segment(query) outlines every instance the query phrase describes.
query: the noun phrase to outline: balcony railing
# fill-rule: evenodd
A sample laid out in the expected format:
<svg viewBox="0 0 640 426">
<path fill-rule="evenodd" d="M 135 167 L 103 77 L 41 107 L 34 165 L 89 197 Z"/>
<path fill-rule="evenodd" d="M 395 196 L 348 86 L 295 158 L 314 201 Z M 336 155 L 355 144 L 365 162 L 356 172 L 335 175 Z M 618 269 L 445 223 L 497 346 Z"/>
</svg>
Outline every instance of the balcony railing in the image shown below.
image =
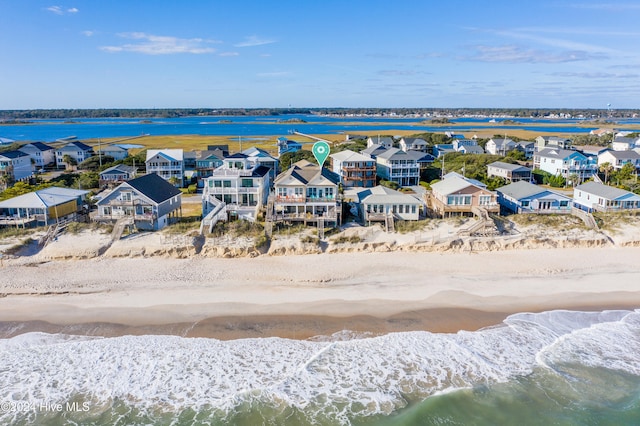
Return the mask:
<svg viewBox="0 0 640 426">
<path fill-rule="evenodd" d="M 276 196 L 275 201 L 277 203 L 284 203 L 282 204 L 291 203 L 335 203 L 339 201 L 336 197 L 313 197 L 291 196 Z"/>
<path fill-rule="evenodd" d="M 105 221 L 116 220 L 125 217 L 130 217 L 134 219 L 134 221 L 147 221 L 151 222 L 156 221 L 157 215 L 150 213 L 124 214 L 124 212 L 116 211 L 109 214 L 104 214 L 98 211 L 93 216 L 93 220 L 98 221 Z"/>
</svg>

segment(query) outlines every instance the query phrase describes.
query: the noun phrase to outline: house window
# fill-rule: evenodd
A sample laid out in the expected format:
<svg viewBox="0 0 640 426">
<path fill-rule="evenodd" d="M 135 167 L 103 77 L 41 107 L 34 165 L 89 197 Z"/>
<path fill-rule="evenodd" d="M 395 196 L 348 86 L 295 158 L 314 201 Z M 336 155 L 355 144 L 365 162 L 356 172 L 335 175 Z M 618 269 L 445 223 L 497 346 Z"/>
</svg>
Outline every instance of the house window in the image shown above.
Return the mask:
<svg viewBox="0 0 640 426">
<path fill-rule="evenodd" d="M 492 197 L 489 195 L 480 195 L 479 198 L 479 204 L 482 205 L 489 205 L 491 202 Z"/>
<path fill-rule="evenodd" d="M 298 197 L 300 197 L 304 195 L 304 188 L 300 187 L 296 187 L 294 190 L 295 195 Z"/>
<path fill-rule="evenodd" d="M 451 195 L 447 197 L 447 205 L 470 205 L 471 203 L 471 195 Z"/>
<path fill-rule="evenodd" d="M 280 197 L 286 197 L 287 195 L 287 189 L 285 188 L 279 187 L 281 188 L 277 188 L 277 195 Z"/>
<path fill-rule="evenodd" d="M 218 188 L 222 187 L 222 181 L 218 180 L 217 180 L 215 181 L 214 182 L 214 186 Z"/>
<path fill-rule="evenodd" d="M 564 200 L 565 201 L 560 201 L 559 204 L 560 207 L 567 207 L 568 205 L 568 201 Z"/>
<path fill-rule="evenodd" d="M 227 180 L 221 182 L 223 182 L 223 187 L 228 188 L 232 187 L 231 186 L 231 181 Z"/>
<path fill-rule="evenodd" d="M 412 205 L 411 208 L 411 213 L 414 214 L 416 213 L 416 205 Z"/>
<path fill-rule="evenodd" d="M 242 179 L 241 183 L 241 187 L 245 188 L 249 188 L 253 187 L 253 180 L 251 179 Z"/>
<path fill-rule="evenodd" d="M 399 205 L 399 213 L 402 213 L 400 214 L 404 213 L 404 205 Z M 395 209 L 395 206 L 394 207 Z"/>
<path fill-rule="evenodd" d="M 523 200 L 521 203 L 522 207 L 529 207 L 530 203 L 530 201 L 528 200 Z"/>
</svg>

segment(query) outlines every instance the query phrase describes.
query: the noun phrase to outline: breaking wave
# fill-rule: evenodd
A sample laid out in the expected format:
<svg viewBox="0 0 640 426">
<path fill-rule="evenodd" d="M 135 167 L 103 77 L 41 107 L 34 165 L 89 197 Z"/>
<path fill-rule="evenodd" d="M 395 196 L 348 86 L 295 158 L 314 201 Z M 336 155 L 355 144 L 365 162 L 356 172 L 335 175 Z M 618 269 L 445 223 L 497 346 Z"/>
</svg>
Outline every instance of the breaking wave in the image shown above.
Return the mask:
<svg viewBox="0 0 640 426">
<path fill-rule="evenodd" d="M 122 403 L 139 411 L 169 415 L 187 410 L 205 411 L 222 419 L 243 407 L 259 404 L 277 411 L 295 410 L 311 421 L 322 418 L 333 424 L 349 424 L 355 419 L 391 414 L 413 402 L 457 389 L 491 385 L 527 375 L 539 368 L 570 378 L 586 367 L 607 368 L 640 377 L 640 311 L 622 311 L 596 312 L 554 311 L 534 314 L 523 313 L 510 316 L 500 325 L 476 331 L 445 334 L 417 331 L 343 340 L 349 334 L 341 333 L 339 338 L 302 341 L 278 338 L 244 339 L 229 341 L 171 336 L 127 336 L 108 338 L 30 333 L 0 341 L 0 402 L 40 407 L 44 404 L 64 404 L 81 399 L 90 401 L 94 413 Z M 0 423 L 25 423 L 44 414 L 35 410 L 0 410 Z"/>
</svg>

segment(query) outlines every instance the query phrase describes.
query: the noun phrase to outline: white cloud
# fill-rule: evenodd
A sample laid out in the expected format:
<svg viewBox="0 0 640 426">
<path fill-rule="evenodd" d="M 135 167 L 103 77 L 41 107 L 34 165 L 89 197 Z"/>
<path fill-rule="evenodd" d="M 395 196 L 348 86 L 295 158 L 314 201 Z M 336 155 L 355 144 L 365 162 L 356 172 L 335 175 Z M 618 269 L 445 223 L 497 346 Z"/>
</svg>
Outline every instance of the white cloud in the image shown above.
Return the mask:
<svg viewBox="0 0 640 426">
<path fill-rule="evenodd" d="M 86 30 L 87 31 L 82 31 L 82 34 L 88 37 L 90 37 L 94 35 L 95 33 L 94 31 Z"/>
<path fill-rule="evenodd" d="M 45 9 L 49 11 L 51 12 L 60 15 L 64 14 L 64 13 L 61 6 L 51 6 Z"/>
<path fill-rule="evenodd" d="M 185 39 L 169 36 L 162 36 L 152 35 L 140 32 L 118 34 L 119 36 L 126 39 L 137 40 L 137 42 L 124 44 L 117 46 L 104 46 L 99 49 L 112 53 L 121 52 L 131 52 L 152 55 L 179 54 L 179 53 L 202 54 L 214 53 L 217 50 L 207 45 L 219 42 L 212 40 L 206 40 L 199 38 Z"/>
<path fill-rule="evenodd" d="M 60 15 L 64 15 L 65 13 L 74 14 L 79 12 L 79 10 L 78 9 L 74 7 L 68 8 L 66 10 L 61 6 L 56 6 L 51 6 L 44 9 L 55 14 Z"/>
<path fill-rule="evenodd" d="M 249 36 L 244 38 L 246 39 L 242 42 L 238 43 L 233 46 L 238 47 L 248 47 L 264 45 L 268 44 L 275 43 L 275 40 L 268 39 L 264 39 L 257 36 Z"/>
<path fill-rule="evenodd" d="M 239 56 L 239 53 L 237 52 L 222 52 L 217 56 L 228 57 Z"/>
</svg>

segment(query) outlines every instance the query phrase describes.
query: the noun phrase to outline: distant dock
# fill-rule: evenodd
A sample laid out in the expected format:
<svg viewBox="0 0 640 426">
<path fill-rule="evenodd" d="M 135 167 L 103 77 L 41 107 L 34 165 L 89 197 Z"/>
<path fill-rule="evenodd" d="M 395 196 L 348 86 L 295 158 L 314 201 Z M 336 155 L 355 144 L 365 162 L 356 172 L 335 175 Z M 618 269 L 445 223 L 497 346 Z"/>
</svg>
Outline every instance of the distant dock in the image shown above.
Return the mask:
<svg viewBox="0 0 640 426">
<path fill-rule="evenodd" d="M 301 136 L 318 141 L 323 141 L 328 143 L 332 143 L 331 142 L 324 139 L 320 138 L 310 135 L 299 132 L 294 130 L 294 131 L 291 132 L 296 135 Z"/>
</svg>

